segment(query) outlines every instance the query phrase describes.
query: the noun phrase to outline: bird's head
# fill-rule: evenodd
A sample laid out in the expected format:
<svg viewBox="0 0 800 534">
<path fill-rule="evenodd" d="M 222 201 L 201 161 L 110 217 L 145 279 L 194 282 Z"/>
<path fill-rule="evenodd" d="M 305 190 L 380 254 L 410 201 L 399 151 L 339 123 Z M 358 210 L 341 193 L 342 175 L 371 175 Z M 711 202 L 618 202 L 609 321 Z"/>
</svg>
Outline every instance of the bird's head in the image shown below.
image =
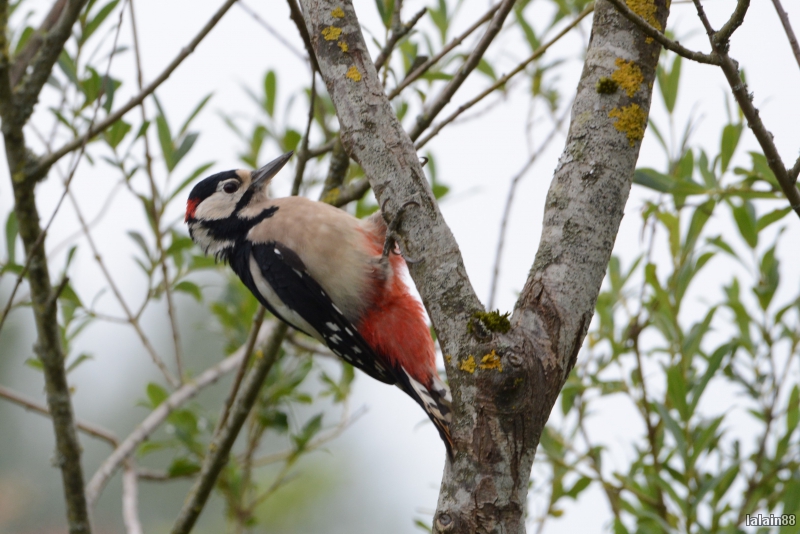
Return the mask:
<svg viewBox="0 0 800 534">
<path fill-rule="evenodd" d="M 193 188 L 187 201 L 185 220 L 189 227 L 190 237 L 210 254 L 217 254 L 222 250 L 233 245 L 244 224 L 259 214 L 246 208 L 266 199 L 266 187 L 271 180 L 289 160 L 294 152 L 289 152 L 268 163 L 256 171 L 240 170 L 224 171 L 205 178 Z"/>
</svg>

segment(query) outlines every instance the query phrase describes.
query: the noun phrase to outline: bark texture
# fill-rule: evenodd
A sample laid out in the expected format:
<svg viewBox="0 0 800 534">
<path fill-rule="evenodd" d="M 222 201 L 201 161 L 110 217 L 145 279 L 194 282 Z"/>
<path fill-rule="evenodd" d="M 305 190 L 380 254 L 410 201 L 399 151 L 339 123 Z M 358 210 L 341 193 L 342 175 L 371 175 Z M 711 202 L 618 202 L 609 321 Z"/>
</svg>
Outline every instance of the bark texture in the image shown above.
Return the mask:
<svg viewBox="0 0 800 534">
<path fill-rule="evenodd" d="M 454 460 L 446 463 L 433 530 L 439 533 L 524 533 L 529 476 L 538 442 L 553 405 L 575 361 L 589 324 L 622 216 L 649 111 L 653 81 L 661 47 L 603 0 L 596 3 L 592 36 L 573 108 L 569 135 L 546 200 L 544 226 L 537 255 L 506 332 L 498 331 L 491 319 L 474 314 L 484 311 L 466 276 L 459 250 L 431 195 L 411 141 L 393 113 L 366 48 L 351 1 L 303 0 L 304 17 L 321 72 L 338 113 L 345 150 L 363 167 L 389 222 L 402 213 L 401 240 L 403 252 L 420 261 L 409 269 L 437 331 L 445 358 L 454 401 Z M 664 28 L 668 12 L 666 0 L 638 0 L 627 4 L 654 26 Z"/>
</svg>

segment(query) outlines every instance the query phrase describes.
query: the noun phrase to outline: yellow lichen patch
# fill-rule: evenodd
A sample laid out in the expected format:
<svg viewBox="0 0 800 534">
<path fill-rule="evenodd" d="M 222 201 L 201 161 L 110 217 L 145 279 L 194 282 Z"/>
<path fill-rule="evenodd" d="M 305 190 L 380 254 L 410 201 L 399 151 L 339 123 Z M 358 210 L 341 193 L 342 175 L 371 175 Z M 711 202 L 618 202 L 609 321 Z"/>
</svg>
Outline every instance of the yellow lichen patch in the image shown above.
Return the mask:
<svg viewBox="0 0 800 534">
<path fill-rule="evenodd" d="M 479 368 L 485 370 L 489 370 L 494 369 L 501 373 L 503 369 L 502 362 L 494 349 L 492 352 L 483 356 Z"/>
<path fill-rule="evenodd" d="M 471 374 L 475 372 L 476 367 L 476 363 L 474 358 L 471 354 L 466 360 L 462 361 L 459 365 L 460 369 L 467 372 Z"/>
<path fill-rule="evenodd" d="M 445 354 L 444 357 L 445 362 L 449 364 L 451 362 L 452 358 L 453 357 L 449 354 Z"/>
<path fill-rule="evenodd" d="M 633 97 L 643 82 L 644 78 L 640 68 L 632 61 L 626 61 L 618 57 L 615 62 L 617 69 L 610 78 L 619 85 L 622 89 L 626 91 L 629 97 Z"/>
<path fill-rule="evenodd" d="M 336 7 L 331 13 L 332 17 L 337 18 L 344 18 L 345 14 L 341 7 Z"/>
<path fill-rule="evenodd" d="M 338 40 L 342 33 L 342 29 L 334 26 L 330 26 L 324 29 L 323 29 L 321 33 L 323 37 L 326 41 L 333 41 Z"/>
<path fill-rule="evenodd" d="M 660 31 L 664 30 L 662 26 L 656 18 L 657 10 L 654 0 L 626 0 L 627 6 L 655 28 Z M 652 38 L 648 37 L 645 42 L 649 44 L 653 42 Z"/>
<path fill-rule="evenodd" d="M 355 82 L 359 82 L 362 78 L 361 74 L 357 68 L 356 66 L 351 66 L 348 70 L 346 74 L 346 77 L 354 81 Z"/>
<path fill-rule="evenodd" d="M 337 43 L 342 52 L 347 53 L 349 50 L 349 48 L 346 42 L 342 41 L 341 41 Z"/>
<path fill-rule="evenodd" d="M 632 148 L 635 142 L 643 138 L 647 117 L 645 112 L 635 103 L 628 106 L 613 109 L 609 112 L 608 117 L 616 119 L 614 125 L 617 130 L 626 134 Z"/>
</svg>

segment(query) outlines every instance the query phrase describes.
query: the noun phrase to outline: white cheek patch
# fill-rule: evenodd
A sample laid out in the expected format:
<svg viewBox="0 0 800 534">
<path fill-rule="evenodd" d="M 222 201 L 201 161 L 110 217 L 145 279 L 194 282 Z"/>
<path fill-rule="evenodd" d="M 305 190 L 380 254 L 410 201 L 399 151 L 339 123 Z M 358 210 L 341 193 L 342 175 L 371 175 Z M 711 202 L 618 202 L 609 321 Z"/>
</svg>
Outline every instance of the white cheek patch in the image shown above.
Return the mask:
<svg viewBox="0 0 800 534">
<path fill-rule="evenodd" d="M 249 263 L 251 274 L 254 282 L 260 294 L 286 322 L 299 329 L 311 335 L 319 341 L 324 344 L 325 340 L 307 321 L 293 310 L 285 305 L 262 275 L 261 270 L 253 256 L 251 256 Z"/>
<path fill-rule="evenodd" d="M 196 209 L 195 218 L 202 220 L 219 220 L 228 218 L 233 214 L 240 195 L 227 195 L 223 193 L 214 193 L 199 204 Z"/>
</svg>

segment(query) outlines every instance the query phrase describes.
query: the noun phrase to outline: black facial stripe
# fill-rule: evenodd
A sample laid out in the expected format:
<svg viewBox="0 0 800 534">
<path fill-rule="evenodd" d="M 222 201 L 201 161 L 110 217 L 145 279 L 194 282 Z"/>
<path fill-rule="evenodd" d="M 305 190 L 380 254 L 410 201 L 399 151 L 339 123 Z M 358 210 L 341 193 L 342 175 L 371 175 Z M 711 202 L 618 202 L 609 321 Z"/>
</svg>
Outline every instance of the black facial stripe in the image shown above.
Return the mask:
<svg viewBox="0 0 800 534">
<path fill-rule="evenodd" d="M 225 219 L 201 221 L 200 222 L 209 232 L 212 237 L 218 240 L 227 240 L 234 241 L 245 238 L 247 233 L 252 227 L 266 219 L 272 217 L 279 209 L 276 205 L 263 210 L 260 214 L 253 218 L 249 219 L 243 219 L 234 215 Z"/>
</svg>

